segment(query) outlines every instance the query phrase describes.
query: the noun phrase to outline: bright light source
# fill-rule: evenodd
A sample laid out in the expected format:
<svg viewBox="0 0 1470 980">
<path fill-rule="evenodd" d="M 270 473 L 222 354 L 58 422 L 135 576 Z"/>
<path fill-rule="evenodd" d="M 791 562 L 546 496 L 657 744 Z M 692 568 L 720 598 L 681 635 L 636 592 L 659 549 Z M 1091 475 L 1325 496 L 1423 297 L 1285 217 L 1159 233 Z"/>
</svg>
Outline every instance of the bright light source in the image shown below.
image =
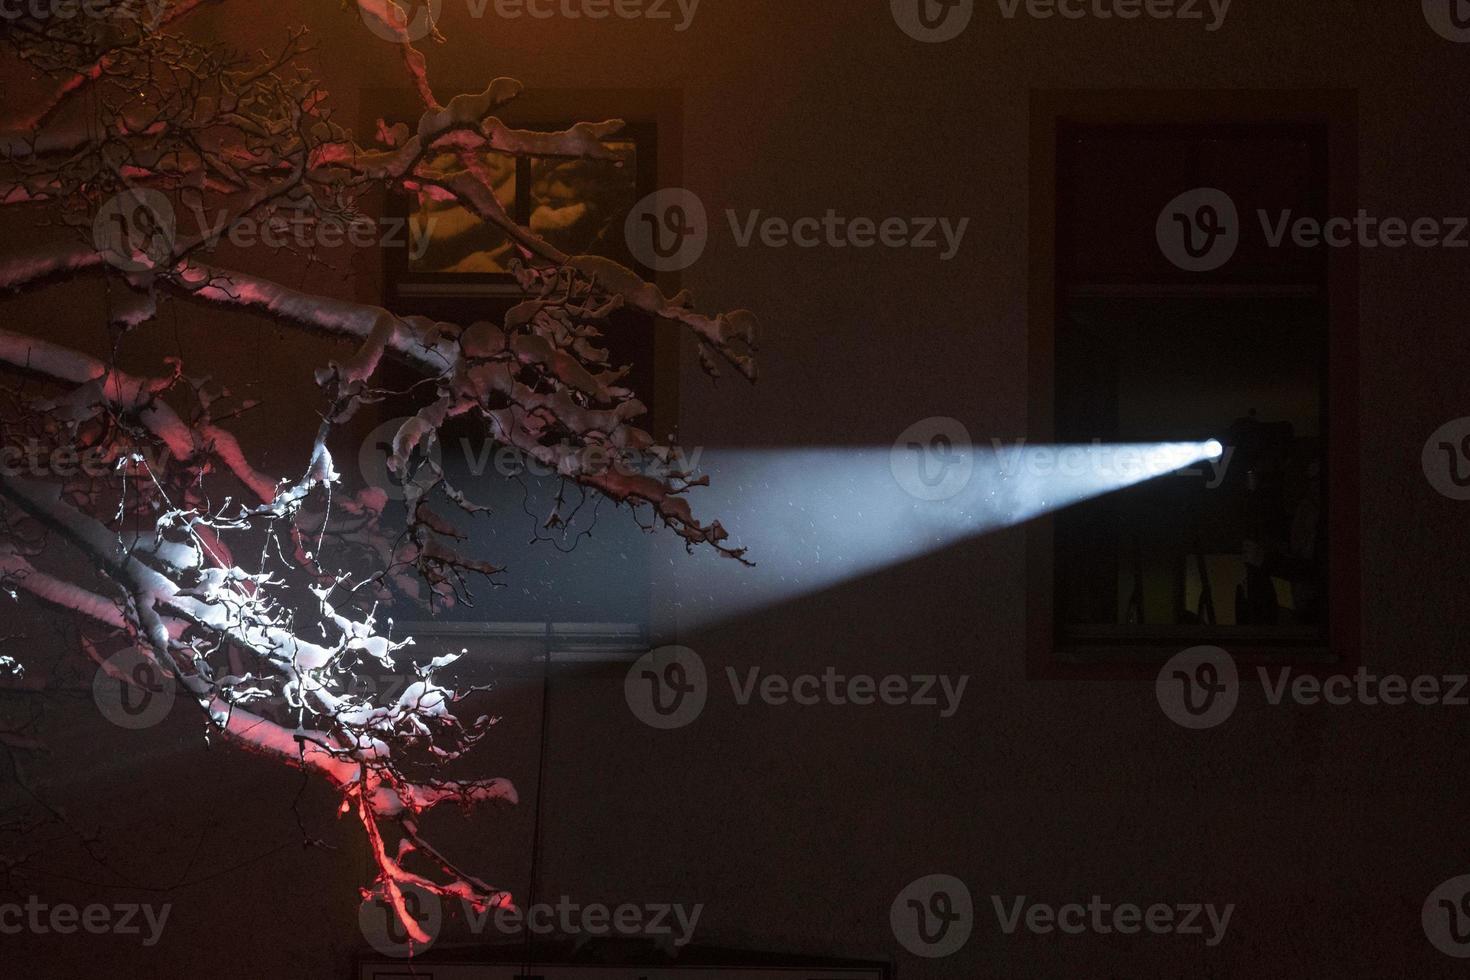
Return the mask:
<svg viewBox="0 0 1470 980">
<path fill-rule="evenodd" d="M 681 626 L 698 627 L 787 601 L 943 549 L 975 536 L 1016 525 L 1073 504 L 1194 467 L 1206 480 L 1218 477 L 1225 449 L 1217 439 L 1203 442 L 1046 446 L 996 443 L 992 448 L 962 448 L 949 441 L 881 448 L 777 450 L 705 450 L 698 471 L 711 477 L 712 484 L 689 497 L 699 516 L 719 519 L 758 566 L 750 569 L 719 557 L 668 553 Z"/>
</svg>

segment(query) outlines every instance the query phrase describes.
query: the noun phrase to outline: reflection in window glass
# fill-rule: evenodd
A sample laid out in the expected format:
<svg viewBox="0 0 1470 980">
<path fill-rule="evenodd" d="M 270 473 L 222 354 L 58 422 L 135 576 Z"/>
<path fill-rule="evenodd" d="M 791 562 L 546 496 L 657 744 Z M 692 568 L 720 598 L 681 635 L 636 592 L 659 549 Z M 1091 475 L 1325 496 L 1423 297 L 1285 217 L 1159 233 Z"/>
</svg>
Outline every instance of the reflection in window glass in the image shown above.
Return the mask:
<svg viewBox="0 0 1470 980">
<path fill-rule="evenodd" d="M 636 200 L 636 147 L 629 141 L 610 141 L 606 145 L 617 157 L 611 160 L 532 159 L 531 168 L 531 213 L 529 223 L 532 230 L 569 255 L 592 254 L 623 260 L 623 226 L 628 212 Z"/>
<path fill-rule="evenodd" d="M 482 221 L 468 210 L 450 201 L 436 200 L 431 192 L 427 190 L 419 195 L 418 209 L 412 214 L 415 248 L 410 250 L 410 270 L 423 273 L 507 273 L 512 247 L 504 232 Z M 497 200 L 508 213 L 514 213 L 517 195 L 517 169 L 515 157 L 492 152 L 484 156 L 484 163 L 491 176 Z M 456 154 L 444 154 L 433 159 L 430 169 L 447 177 L 462 171 Z"/>
<path fill-rule="evenodd" d="M 623 223 L 637 196 L 637 148 L 632 140 L 608 141 L 614 159 L 533 158 L 519 161 L 511 156 L 495 153 L 483 157 L 492 177 L 497 199 L 514 219 L 568 254 L 594 254 L 631 265 L 623 240 Z M 415 242 L 427 243 L 413 250 L 409 268 L 415 273 L 446 274 L 507 274 L 515 248 L 503 232 L 479 220 L 473 213 L 450 202 L 435 200 L 430 192 L 423 192 L 413 217 Z M 434 160 L 434 169 L 447 176 L 459 170 L 457 158 L 450 153 Z"/>
</svg>

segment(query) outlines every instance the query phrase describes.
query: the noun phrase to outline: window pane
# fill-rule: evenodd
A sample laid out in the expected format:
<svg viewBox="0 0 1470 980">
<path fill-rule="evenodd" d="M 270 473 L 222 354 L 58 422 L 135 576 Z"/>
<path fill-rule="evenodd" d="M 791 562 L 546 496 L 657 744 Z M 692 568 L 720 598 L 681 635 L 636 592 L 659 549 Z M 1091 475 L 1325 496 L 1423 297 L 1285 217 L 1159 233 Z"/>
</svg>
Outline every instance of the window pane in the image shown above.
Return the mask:
<svg viewBox="0 0 1470 980">
<path fill-rule="evenodd" d="M 414 247 L 410 249 L 409 270 L 418 273 L 508 273 L 512 247 L 504 232 L 482 221 L 468 210 L 453 203 L 437 200 L 430 191 L 419 194 L 418 209 L 411 215 L 414 231 Z M 509 215 L 514 213 L 517 190 L 516 158 L 493 152 L 482 157 L 492 177 L 496 198 Z M 432 160 L 431 169 L 447 176 L 463 171 L 455 154 L 443 154 Z"/>
<path fill-rule="evenodd" d="M 616 160 L 576 160 L 532 158 L 530 228 L 565 253 L 598 255 L 631 265 L 625 248 L 623 229 L 627 214 L 636 200 L 637 152 L 632 141 L 610 141 L 606 146 L 616 154 Z"/>
</svg>

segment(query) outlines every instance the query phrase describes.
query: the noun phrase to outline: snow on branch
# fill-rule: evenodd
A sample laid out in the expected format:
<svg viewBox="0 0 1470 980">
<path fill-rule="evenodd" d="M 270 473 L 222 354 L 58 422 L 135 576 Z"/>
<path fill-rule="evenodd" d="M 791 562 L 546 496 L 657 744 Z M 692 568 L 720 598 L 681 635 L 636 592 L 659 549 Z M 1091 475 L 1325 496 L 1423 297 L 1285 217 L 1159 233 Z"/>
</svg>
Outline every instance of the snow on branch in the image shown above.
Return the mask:
<svg viewBox="0 0 1470 980">
<path fill-rule="evenodd" d="M 0 125 L 0 217 L 49 226 L 44 244 L 0 253 L 0 299 L 86 277 L 105 282 L 111 307 L 101 351 L 75 350 L 12 318 L 0 332 L 0 447 L 25 446 L 35 459 L 83 459 L 84 466 L 0 470 L 0 585 L 9 595 L 67 611 L 83 622 L 80 654 L 103 663 L 102 649 L 134 649 L 197 705 L 206 735 L 314 773 L 341 794 L 341 811 L 361 822 L 378 871 L 373 887 L 391 900 L 410 934 L 423 941 L 402 897 L 411 885 L 487 908 L 509 905 L 511 895 L 456 866 L 420 835 L 420 815 L 441 806 L 516 802 L 509 780 L 449 778 L 445 767 L 465 759 L 493 731 L 493 718 L 460 718 L 476 691 L 455 682 L 456 656 L 421 658 L 385 611 L 409 600 L 454 603 L 503 569 L 467 553 L 453 514 L 486 515 L 474 492 L 423 461 L 448 424 L 474 421 L 491 441 L 547 466 L 568 484 L 646 516 L 686 543 L 746 561 L 719 521 L 697 519 L 690 499 L 706 479 L 674 467 L 679 448 L 639 427 L 647 411 L 604 346 L 605 333 L 634 315 L 646 328 L 687 330 L 712 376 L 720 359 L 754 381 L 757 322 L 748 311 L 701 314 L 686 291 L 673 296 L 604 257 L 567 255 L 505 213 L 484 160 L 490 155 L 607 159 L 619 120 L 585 122 L 551 134 L 512 128 L 496 114 L 522 90 L 506 77 L 439 103 L 416 38 L 439 39 L 436 25 L 411 25 L 401 1 L 356 0 L 353 12 L 392 40 L 421 108 L 416 119 L 384 121 L 364 140 L 337 123 L 305 29 L 288 29 L 275 48 L 249 57 L 187 30 L 204 0 L 173 0 L 145 22 L 39 21 L 22 15 L 0 43 L 0 71 L 44 76 L 50 92 L 27 113 Z M 455 203 L 508 236 L 523 300 L 500 319 L 453 324 L 324 295 L 220 262 L 212 254 L 227 234 L 246 223 L 341 228 L 363 219 L 381 192 L 423 194 Z M 295 474 L 270 475 L 255 465 L 229 423 L 260 406 L 236 399 L 228 382 L 193 375 L 176 358 L 144 376 L 119 369 L 115 355 L 170 307 L 205 331 L 218 311 L 238 311 L 327 338 L 318 362 L 301 367 L 322 398 L 303 422 L 312 447 Z M 379 489 L 347 492 L 335 463 L 348 424 L 362 409 L 391 401 L 409 418 L 394 436 L 389 468 L 415 490 L 400 516 Z M 362 690 L 362 676 L 387 671 L 410 676 L 394 695 Z M 382 379 L 389 360 L 410 367 L 420 381 L 393 391 Z M 561 494 L 545 527 L 566 523 Z M 291 413 L 275 406 L 272 423 L 288 424 Z M 326 260 L 309 248 L 302 257 L 308 267 Z M 6 650 L 0 670 L 20 667 Z"/>
</svg>

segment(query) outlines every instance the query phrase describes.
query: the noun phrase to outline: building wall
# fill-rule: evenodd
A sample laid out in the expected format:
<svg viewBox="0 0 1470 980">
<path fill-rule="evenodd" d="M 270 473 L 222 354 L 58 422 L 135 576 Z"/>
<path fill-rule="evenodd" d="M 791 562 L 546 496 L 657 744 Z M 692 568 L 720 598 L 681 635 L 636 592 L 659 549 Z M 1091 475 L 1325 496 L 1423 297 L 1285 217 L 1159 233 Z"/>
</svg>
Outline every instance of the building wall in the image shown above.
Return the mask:
<svg viewBox="0 0 1470 980">
<path fill-rule="evenodd" d="M 1461 967 L 1425 942 L 1418 915 L 1425 896 L 1444 879 L 1470 871 L 1461 784 L 1469 757 L 1456 708 L 1270 707 L 1252 684 L 1226 727 L 1185 733 L 1156 709 L 1152 680 L 1047 682 L 1025 677 L 1024 528 L 1008 529 L 719 624 L 679 633 L 721 680 L 726 669 L 972 674 L 962 711 L 943 721 L 924 709 L 739 706 L 722 696 L 687 730 L 657 733 L 628 714 L 617 678 L 559 681 L 551 699 L 537 892 L 591 901 L 704 903 L 698 942 L 738 948 L 895 959 L 905 980 L 977 976 L 1454 976 Z M 777 214 L 970 217 L 963 251 L 949 263 L 926 251 L 738 248 L 719 219 L 705 257 L 683 276 L 704 309 L 751 307 L 764 318 L 761 383 L 709 385 L 685 351 L 679 433 L 686 444 L 730 447 L 886 446 L 910 423 L 938 414 L 963 419 L 980 442 L 1027 432 L 1028 93 L 1035 88 L 1357 89 L 1362 203 L 1372 211 L 1409 217 L 1464 214 L 1465 98 L 1459 91 L 1470 50 L 1433 34 L 1414 5 L 1236 2 L 1217 32 L 1195 23 L 1006 19 L 983 3 L 962 38 L 930 47 L 907 39 L 879 0 L 704 0 L 689 31 L 654 22 L 472 19 L 448 0 L 444 44 L 428 46 L 440 95 L 502 73 L 534 87 L 680 89 L 684 105 L 683 180 L 718 217 L 728 208 Z M 206 749 L 187 714 L 147 733 L 120 735 L 81 706 L 61 707 L 63 748 L 31 770 L 58 780 L 128 874 L 177 904 L 162 944 L 24 938 L 28 975 L 73 975 L 105 958 L 122 976 L 344 976 L 360 947 L 354 889 L 366 879 L 360 838 L 315 787 L 300 797 L 305 826 L 338 848 L 301 850 L 291 810 L 300 778 L 222 747 Z M 1406 675 L 1464 670 L 1467 509 L 1432 492 L 1418 465 L 1427 434 L 1466 411 L 1466 254 L 1408 249 L 1360 257 L 1364 665 Z M 1207 950 L 1197 938 L 1003 935 L 991 908 L 991 894 L 1047 901 L 1211 902 L 1237 905 L 1225 943 Z M 357 119 L 354 91 L 396 79 L 397 55 L 332 3 L 239 10 L 222 4 L 197 16 L 242 47 L 265 44 L 291 22 L 311 23 L 342 119 Z M 935 872 L 963 878 L 977 900 L 977 929 L 963 952 L 925 962 L 900 951 L 888 927 L 889 902 L 911 880 Z M 310 405 L 308 345 L 248 318 L 193 311 L 179 326 L 206 365 L 252 356 L 289 404 Z M 491 878 L 524 890 L 532 824 L 521 809 L 448 830 L 454 849 Z M 11 308 L 99 337 L 93 291 L 14 304 Z M 497 757 L 493 738 L 485 747 L 493 773 L 534 785 L 534 752 Z M 53 877 L 57 898 L 114 892 Z M 372 268 L 335 287 L 372 297 Z M 76 857 L 60 873 L 112 881 Z M 673 589 L 700 589 L 697 573 L 681 574 Z M 272 447 L 283 469 L 300 447 Z"/>
</svg>

